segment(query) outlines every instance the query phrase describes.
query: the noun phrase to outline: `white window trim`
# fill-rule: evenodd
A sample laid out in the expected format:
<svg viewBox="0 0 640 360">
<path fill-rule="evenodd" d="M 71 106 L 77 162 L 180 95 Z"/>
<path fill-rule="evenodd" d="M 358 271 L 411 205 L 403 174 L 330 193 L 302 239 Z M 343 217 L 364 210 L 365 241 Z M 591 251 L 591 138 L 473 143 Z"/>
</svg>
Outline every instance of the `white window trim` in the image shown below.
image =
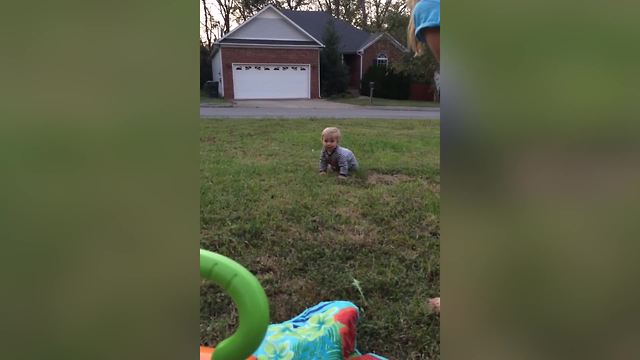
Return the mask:
<svg viewBox="0 0 640 360">
<path fill-rule="evenodd" d="M 376 65 L 379 66 L 383 65 L 384 66 L 388 66 L 389 64 L 389 59 L 387 55 L 383 53 L 379 53 L 376 59 Z M 379 63 L 381 62 L 382 59 L 384 62 L 383 64 Z"/>
</svg>

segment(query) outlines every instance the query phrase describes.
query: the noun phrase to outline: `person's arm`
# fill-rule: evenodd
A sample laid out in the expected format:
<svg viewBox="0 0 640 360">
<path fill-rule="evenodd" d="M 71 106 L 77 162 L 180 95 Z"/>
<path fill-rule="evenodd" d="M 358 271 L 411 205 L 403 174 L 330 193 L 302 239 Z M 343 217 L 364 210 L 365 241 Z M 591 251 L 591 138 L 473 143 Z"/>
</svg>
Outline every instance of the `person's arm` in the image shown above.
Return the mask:
<svg viewBox="0 0 640 360">
<path fill-rule="evenodd" d="M 426 43 L 437 61 L 440 62 L 440 0 L 421 0 L 416 5 L 412 13 L 412 18 L 415 25 L 415 34 L 418 41 Z"/>
<path fill-rule="evenodd" d="M 321 153 L 319 165 L 319 172 L 322 173 L 326 173 L 327 169 L 328 159 L 326 154 L 325 151 L 321 151 Z"/>
<path fill-rule="evenodd" d="M 427 44 L 433 55 L 438 63 L 440 62 L 440 27 L 435 27 L 433 28 L 425 28 L 423 31 L 423 36 L 425 39 Z"/>
</svg>

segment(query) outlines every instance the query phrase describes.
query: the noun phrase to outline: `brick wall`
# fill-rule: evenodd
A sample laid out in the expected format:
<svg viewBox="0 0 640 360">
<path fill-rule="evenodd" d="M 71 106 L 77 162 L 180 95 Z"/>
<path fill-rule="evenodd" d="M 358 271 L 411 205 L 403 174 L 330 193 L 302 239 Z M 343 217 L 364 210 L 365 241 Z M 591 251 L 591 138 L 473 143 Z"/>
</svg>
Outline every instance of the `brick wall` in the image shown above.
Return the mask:
<svg viewBox="0 0 640 360">
<path fill-rule="evenodd" d="M 350 77 L 349 80 L 349 88 L 359 89 L 360 83 L 360 56 L 356 54 L 347 54 L 349 55 L 344 55 L 344 59 L 345 63 L 349 68 Z"/>
<path fill-rule="evenodd" d="M 388 58 L 390 64 L 401 60 L 403 52 L 395 45 L 385 36 L 384 36 L 375 43 L 371 45 L 364 51 L 362 64 L 363 68 L 363 76 L 367 71 L 374 63 L 380 53 L 384 53 Z"/>
<path fill-rule="evenodd" d="M 224 95 L 225 99 L 234 99 L 232 68 L 232 63 L 270 63 L 311 64 L 311 71 L 310 94 L 311 98 L 319 98 L 319 49 L 282 49 L 260 48 L 244 48 L 223 47 L 221 50 L 222 56 L 224 83 Z"/>
</svg>

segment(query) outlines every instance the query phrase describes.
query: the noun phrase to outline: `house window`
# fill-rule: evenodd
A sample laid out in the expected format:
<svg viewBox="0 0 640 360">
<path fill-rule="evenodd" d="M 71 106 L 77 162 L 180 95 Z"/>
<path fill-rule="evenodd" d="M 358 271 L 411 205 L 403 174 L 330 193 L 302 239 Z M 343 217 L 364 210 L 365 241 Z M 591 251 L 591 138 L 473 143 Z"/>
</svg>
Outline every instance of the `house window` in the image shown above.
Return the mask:
<svg viewBox="0 0 640 360">
<path fill-rule="evenodd" d="M 381 66 L 388 66 L 388 59 L 386 55 L 384 54 L 379 54 L 376 60 L 376 65 Z"/>
</svg>

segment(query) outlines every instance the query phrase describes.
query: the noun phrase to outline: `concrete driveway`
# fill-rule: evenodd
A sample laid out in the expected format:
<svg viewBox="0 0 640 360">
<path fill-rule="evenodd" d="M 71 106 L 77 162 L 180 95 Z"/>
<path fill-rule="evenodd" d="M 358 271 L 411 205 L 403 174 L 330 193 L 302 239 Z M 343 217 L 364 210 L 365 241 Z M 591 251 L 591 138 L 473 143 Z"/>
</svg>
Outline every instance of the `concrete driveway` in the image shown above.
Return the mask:
<svg viewBox="0 0 640 360">
<path fill-rule="evenodd" d="M 235 101 L 233 107 L 218 107 L 200 106 L 200 118 L 333 118 L 337 119 L 344 118 L 395 119 L 423 119 L 436 120 L 440 119 L 440 108 L 435 108 L 369 107 L 338 103 L 322 100 L 244 100 Z"/>
</svg>

